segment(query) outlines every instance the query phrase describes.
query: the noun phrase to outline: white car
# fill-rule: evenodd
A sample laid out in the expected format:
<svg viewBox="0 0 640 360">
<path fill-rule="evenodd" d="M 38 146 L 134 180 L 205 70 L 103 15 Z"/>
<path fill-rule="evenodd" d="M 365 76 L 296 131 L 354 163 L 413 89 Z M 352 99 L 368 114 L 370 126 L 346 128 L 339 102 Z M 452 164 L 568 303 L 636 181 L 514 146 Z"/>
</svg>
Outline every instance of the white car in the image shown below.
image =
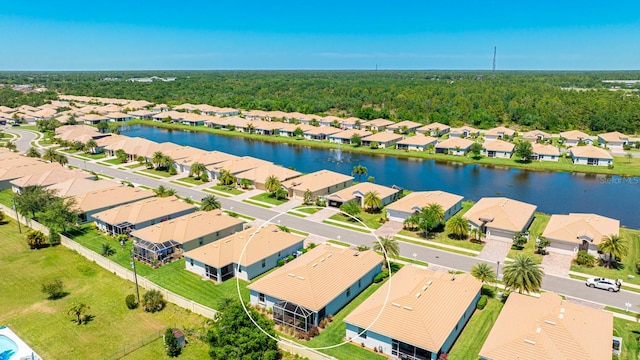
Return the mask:
<svg viewBox="0 0 640 360">
<path fill-rule="evenodd" d="M 616 280 L 609 279 L 605 278 L 590 278 L 586 280 L 586 285 L 592 288 L 597 288 L 607 290 L 611 292 L 615 292 L 619 291 L 622 283 L 620 279 Z"/>
</svg>

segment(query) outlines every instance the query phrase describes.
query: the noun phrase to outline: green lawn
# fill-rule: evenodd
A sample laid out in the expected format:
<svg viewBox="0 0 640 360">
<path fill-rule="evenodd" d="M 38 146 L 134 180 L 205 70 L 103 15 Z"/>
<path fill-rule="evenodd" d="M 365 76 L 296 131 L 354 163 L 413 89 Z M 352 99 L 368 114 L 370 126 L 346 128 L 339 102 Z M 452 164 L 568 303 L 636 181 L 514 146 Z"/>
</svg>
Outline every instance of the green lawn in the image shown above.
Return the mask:
<svg viewBox="0 0 640 360">
<path fill-rule="evenodd" d="M 94 154 L 88 153 L 77 154 L 78 157 L 85 158 L 93 160 L 105 158 L 107 154 L 103 153 Z"/>
<path fill-rule="evenodd" d="M 270 204 L 275 205 L 280 205 L 288 201 L 288 199 L 278 199 L 274 197 L 271 193 L 266 192 L 252 197 L 250 199 Z"/>
<path fill-rule="evenodd" d="M 179 181 L 190 184 L 195 185 L 201 185 L 207 183 L 193 177 L 184 177 L 177 180 Z"/>
<path fill-rule="evenodd" d="M 372 229 L 377 229 L 383 225 L 379 220 L 384 215 L 380 212 L 376 213 L 369 213 L 364 211 L 356 216 L 363 224 Z M 335 220 L 362 227 L 363 225 L 359 222 L 355 220 L 348 216 L 341 213 L 333 214 L 329 219 Z"/>
<path fill-rule="evenodd" d="M 476 310 L 449 352 L 448 359 L 453 360 L 459 360 L 476 359 L 495 322 L 504 305 L 499 299 L 490 298 L 486 306 L 483 310 Z"/>
<path fill-rule="evenodd" d="M 0 203 L 7 206 L 11 208 L 12 206 L 12 201 L 14 193 L 12 192 L 11 188 L 10 188 L 0 191 Z"/>
<path fill-rule="evenodd" d="M 124 166 L 124 167 L 128 169 L 132 169 L 137 168 L 143 166 L 142 164 L 136 163 L 132 163 L 132 164 Z"/>
<path fill-rule="evenodd" d="M 163 177 L 165 178 L 173 176 L 167 171 L 152 169 L 146 169 L 135 172 L 136 173 L 141 173 L 144 175 L 149 175 L 157 177 Z"/>
<path fill-rule="evenodd" d="M 536 240 L 538 236 L 541 236 L 549 221 L 550 215 L 545 214 L 541 213 L 536 213 L 534 220 L 529 228 L 530 236 L 529 240 L 525 246 L 522 250 L 514 249 L 513 248 L 509 251 L 508 256 L 509 258 L 514 259 L 519 254 L 528 254 L 534 259 L 536 263 L 541 264 L 543 256 L 536 253 Z"/>
<path fill-rule="evenodd" d="M 107 163 L 113 165 L 119 165 L 124 163 L 119 160 L 121 159 L 116 158 L 112 158 L 114 159 L 111 159 L 103 161 L 105 163 Z"/>
<path fill-rule="evenodd" d="M 347 247 L 347 248 L 351 246 L 351 244 L 350 244 L 336 240 L 327 240 L 327 242 L 335 244 L 340 246 Z"/>
<path fill-rule="evenodd" d="M 621 337 L 623 339 L 622 344 L 622 349 L 621 354 L 617 359 L 624 360 L 637 360 L 638 356 L 637 355 L 640 349 L 638 338 L 640 335 L 640 323 L 617 318 L 614 317 L 613 321 L 614 325 L 613 335 Z"/>
<path fill-rule="evenodd" d="M 143 338 L 150 338 L 169 327 L 175 325 L 181 328 L 192 328 L 202 334 L 205 319 L 170 303 L 163 311 L 154 314 L 146 313 L 140 309 L 128 310 L 124 303 L 125 296 L 135 292 L 133 283 L 119 278 L 74 252 L 62 246 L 29 251 L 23 236 L 18 234 L 15 222 L 11 221 L 0 226 L 0 237 L 4 241 L 0 251 L 0 287 L 2 291 L 0 298 L 0 319 L 15 332 L 41 356 L 46 359 L 90 359 L 106 358 L 123 347 L 131 347 Z M 58 277 L 65 285 L 66 296 L 57 300 L 48 300 L 40 290 L 41 283 Z M 66 313 L 74 302 L 83 302 L 90 306 L 88 313 L 92 318 L 86 325 L 77 326 Z M 165 359 L 162 341 L 158 340 L 130 354 L 128 358 L 146 358 Z M 185 359 L 202 359 L 208 357 L 206 344 L 199 342 L 195 336 L 190 336 L 188 346 L 181 357 Z"/>
<path fill-rule="evenodd" d="M 294 208 L 291 210 L 294 210 L 298 212 L 309 214 L 313 214 L 323 209 L 320 207 L 308 207 L 307 205 L 303 205 Z"/>
<path fill-rule="evenodd" d="M 637 274 L 635 264 L 640 256 L 640 230 L 633 230 L 624 228 L 620 228 L 620 236 L 627 241 L 628 249 L 627 253 L 622 258 L 623 263 L 620 269 L 611 269 L 599 266 L 595 266 L 591 268 L 572 264 L 570 270 L 600 277 L 605 277 L 615 279 L 620 277 L 623 281 L 635 284 L 640 285 L 640 275 Z M 628 275 L 634 276 L 630 279 Z"/>
<path fill-rule="evenodd" d="M 340 221 L 335 222 L 331 222 L 327 220 L 323 220 L 322 222 L 329 225 L 343 228 L 348 229 L 354 231 L 365 233 L 371 233 L 371 231 L 364 228 L 356 224 L 356 225 L 352 226 L 348 223 Z"/>
<path fill-rule="evenodd" d="M 237 188 L 225 185 L 217 185 L 212 187 L 211 188 L 211 189 L 233 195 L 239 195 L 243 193 L 244 193 L 244 191 L 237 189 Z"/>
</svg>

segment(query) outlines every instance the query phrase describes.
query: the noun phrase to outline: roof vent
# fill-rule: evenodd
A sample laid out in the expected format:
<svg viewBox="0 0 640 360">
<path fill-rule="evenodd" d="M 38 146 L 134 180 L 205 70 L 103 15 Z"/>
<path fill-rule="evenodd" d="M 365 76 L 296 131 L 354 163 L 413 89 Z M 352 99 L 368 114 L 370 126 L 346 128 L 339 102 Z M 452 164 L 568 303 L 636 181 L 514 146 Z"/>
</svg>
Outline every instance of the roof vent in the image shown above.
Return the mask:
<svg viewBox="0 0 640 360">
<path fill-rule="evenodd" d="M 305 280 L 305 278 L 301 276 L 296 277 L 301 280 Z"/>
<path fill-rule="evenodd" d="M 393 302 L 390 304 L 397 307 L 401 307 L 401 305 L 397 303 Z"/>
<path fill-rule="evenodd" d="M 359 252 L 357 252 L 352 255 L 354 256 L 359 256 Z"/>
<path fill-rule="evenodd" d="M 321 258 L 320 261 L 320 262 L 324 262 L 325 260 L 325 258 Z"/>
<path fill-rule="evenodd" d="M 332 254 L 328 254 L 327 257 L 328 258 L 332 256 Z"/>
<path fill-rule="evenodd" d="M 426 285 L 422 287 L 422 291 L 426 291 L 428 287 L 427 285 Z"/>
<path fill-rule="evenodd" d="M 427 282 L 427 286 L 429 286 L 433 283 L 432 280 L 430 280 Z"/>
<path fill-rule="evenodd" d="M 417 292 L 419 293 L 416 293 L 416 298 L 420 298 L 421 294 L 421 292 Z"/>
<path fill-rule="evenodd" d="M 554 325 L 555 327 L 556 323 L 550 320 L 545 320 L 545 323 L 550 325 Z"/>
<path fill-rule="evenodd" d="M 565 312 L 565 308 L 561 308 L 560 311 L 560 313 L 564 314 Z"/>
<path fill-rule="evenodd" d="M 404 309 L 411 311 L 412 311 L 412 307 L 406 306 L 404 306 Z"/>
<path fill-rule="evenodd" d="M 536 333 L 539 334 L 541 331 L 542 330 L 541 327 L 537 327 L 536 329 Z"/>
<path fill-rule="evenodd" d="M 311 267 L 316 267 L 317 265 L 317 263 L 315 263 L 311 265 L 313 266 Z"/>
<path fill-rule="evenodd" d="M 564 314 L 562 313 L 560 314 L 559 314 L 558 318 L 561 319 L 565 318 L 564 317 Z"/>
<path fill-rule="evenodd" d="M 288 273 L 288 276 L 293 277 L 295 277 L 295 275 L 291 273 Z"/>
<path fill-rule="evenodd" d="M 524 342 L 532 345 L 536 345 L 535 341 L 527 339 L 524 339 Z"/>
</svg>

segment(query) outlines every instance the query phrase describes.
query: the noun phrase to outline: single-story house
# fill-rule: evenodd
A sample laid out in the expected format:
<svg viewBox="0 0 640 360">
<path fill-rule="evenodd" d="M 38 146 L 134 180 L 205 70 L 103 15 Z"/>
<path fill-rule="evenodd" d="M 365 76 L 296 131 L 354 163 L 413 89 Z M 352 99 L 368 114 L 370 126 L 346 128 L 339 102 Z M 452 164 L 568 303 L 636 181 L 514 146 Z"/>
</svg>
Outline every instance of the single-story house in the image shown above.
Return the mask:
<svg viewBox="0 0 640 360">
<path fill-rule="evenodd" d="M 83 178 L 93 180 L 95 180 L 96 176 L 79 169 L 72 169 L 61 167 L 55 167 L 54 169 L 40 173 L 33 173 L 11 181 L 10 182 L 13 192 L 19 194 L 26 188 L 32 186 L 40 186 L 44 187 L 55 184 L 61 183 L 70 179 L 79 178 Z"/>
<path fill-rule="evenodd" d="M 262 278 L 249 285 L 251 304 L 273 309 L 274 323 L 292 327 L 299 331 L 307 332 L 327 316 L 335 314 L 371 284 L 375 276 L 380 273 L 383 257 L 372 250 L 359 251 L 322 244 L 318 246 Z"/>
<path fill-rule="evenodd" d="M 437 143 L 437 138 L 420 134 L 416 134 L 418 135 L 408 137 L 396 143 L 397 149 L 411 151 L 425 151 L 431 146 L 435 147 Z"/>
<path fill-rule="evenodd" d="M 619 220 L 606 217 L 597 214 L 583 213 L 571 213 L 568 215 L 552 215 L 542 235 L 546 238 L 551 241 L 550 247 L 569 251 L 586 250 L 597 251 L 597 247 L 602 241 L 604 237 L 611 235 L 619 235 L 620 224 Z"/>
<path fill-rule="evenodd" d="M 174 160 L 174 166 L 179 173 L 188 173 L 190 169 L 190 165 L 193 163 L 193 159 L 197 159 L 203 157 L 207 151 L 189 146 L 179 146 L 175 148 L 168 151 L 164 154 L 170 157 Z"/>
<path fill-rule="evenodd" d="M 215 115 L 219 117 L 234 116 L 239 114 L 239 110 L 234 108 L 224 107 L 223 108 L 219 108 L 216 110 L 215 111 Z"/>
<path fill-rule="evenodd" d="M 280 128 L 278 129 L 278 133 L 280 136 L 291 137 L 295 137 L 296 135 L 295 133 L 297 129 L 300 129 L 300 135 L 304 135 L 304 132 L 310 130 L 318 128 L 310 125 L 301 124 L 287 123 L 283 123 L 285 124 L 280 124 Z"/>
<path fill-rule="evenodd" d="M 129 121 L 133 120 L 133 116 L 131 115 L 120 112 L 110 112 L 105 115 L 109 120 L 107 121 L 112 122 L 122 122 Z"/>
<path fill-rule="evenodd" d="M 361 119 L 354 117 L 349 117 L 347 118 L 342 120 L 342 128 L 345 129 L 361 129 L 361 125 L 364 121 Z"/>
<path fill-rule="evenodd" d="M 108 122 L 109 118 L 105 116 L 96 114 L 86 114 L 88 115 L 81 116 L 79 120 L 85 124 L 90 125 L 95 125 L 101 122 Z"/>
<path fill-rule="evenodd" d="M 570 147 L 577 146 L 580 144 L 589 145 L 593 145 L 593 138 L 589 135 L 585 133 L 578 130 L 573 130 L 560 133 L 560 139 L 565 146 Z"/>
<path fill-rule="evenodd" d="M 549 144 L 533 143 L 532 146 L 532 160 L 545 161 L 559 161 L 560 153 L 559 149 L 554 146 Z"/>
<path fill-rule="evenodd" d="M 460 156 L 464 156 L 469 150 L 474 141 L 463 138 L 452 137 L 435 145 L 435 152 L 441 154 L 448 154 Z"/>
<path fill-rule="evenodd" d="M 304 199 L 304 194 L 308 189 L 311 193 L 313 198 L 321 197 L 346 188 L 352 185 L 353 177 L 351 176 L 327 170 L 322 170 L 308 174 L 282 182 L 282 186 L 288 191 L 288 197 L 296 199 Z"/>
<path fill-rule="evenodd" d="M 478 228 L 481 232 L 486 234 L 487 241 L 491 239 L 512 242 L 516 232 L 526 232 L 534 219 L 534 214 L 537 206 L 504 197 L 486 197 L 480 199 L 476 204 L 463 215 L 468 221 L 471 228 Z"/>
<path fill-rule="evenodd" d="M 598 142 L 602 144 L 604 147 L 617 150 L 623 150 L 625 145 L 633 145 L 631 140 L 629 136 L 616 131 L 614 132 L 604 133 L 598 135 Z"/>
<path fill-rule="evenodd" d="M 166 112 L 172 109 L 166 104 L 155 104 L 157 105 L 153 106 L 152 111 L 157 112 Z"/>
<path fill-rule="evenodd" d="M 226 214 L 217 209 L 210 211 L 200 211 L 191 213 L 136 230 L 131 232 L 134 242 L 133 248 L 136 257 L 149 263 L 157 262 L 161 264 L 178 258 L 184 253 L 191 251 L 226 237 L 243 229 L 243 221 Z"/>
<path fill-rule="evenodd" d="M 325 140 L 331 135 L 339 133 L 344 131 L 342 129 L 329 126 L 321 126 L 317 127 L 313 127 L 310 129 L 303 132 L 304 138 L 308 140 Z"/>
<path fill-rule="evenodd" d="M 301 173 L 282 166 L 271 164 L 265 164 L 236 174 L 237 179 L 247 179 L 252 181 L 255 188 L 261 190 L 266 190 L 265 187 L 266 180 L 271 176 L 275 176 L 280 181 L 286 181 L 297 177 L 301 175 Z"/>
<path fill-rule="evenodd" d="M 423 126 L 423 124 L 411 121 L 406 120 L 400 122 L 389 125 L 386 127 L 386 131 L 389 131 L 401 134 L 405 134 L 417 132 L 415 131 L 422 126 Z"/>
<path fill-rule="evenodd" d="M 200 247 L 185 253 L 186 269 L 203 277 L 219 283 L 235 276 L 245 281 L 249 281 L 278 265 L 278 261 L 291 255 L 303 248 L 305 237 L 295 234 L 282 231 L 274 223 L 264 227 L 247 229 L 227 236 L 219 241 Z"/>
<path fill-rule="evenodd" d="M 612 355 L 612 339 L 613 317 L 612 313 L 570 302 L 554 292 L 543 292 L 539 298 L 520 294 L 513 292 L 509 296 L 478 355 L 481 360 L 544 359 L 572 359 L 591 360 L 610 359 Z"/>
<path fill-rule="evenodd" d="M 456 128 L 450 128 L 449 135 L 450 138 L 462 138 L 475 137 L 480 135 L 480 130 L 473 128 L 469 126 L 462 126 L 464 127 Z"/>
<path fill-rule="evenodd" d="M 252 111 L 243 112 L 242 116 L 246 119 L 251 120 L 263 120 L 268 118 L 268 114 L 266 111 L 258 110 L 250 110 Z"/>
<path fill-rule="evenodd" d="M 206 165 L 206 168 L 211 176 L 210 179 L 218 179 L 220 175 L 223 170 L 228 170 L 231 174 L 235 175 L 239 174 L 248 170 L 267 165 L 271 165 L 272 163 L 264 160 L 248 156 L 244 156 L 239 158 L 232 158 L 229 160 L 212 164 L 213 165 Z"/>
<path fill-rule="evenodd" d="M 206 151 L 197 156 L 192 156 L 184 158 L 180 162 L 180 167 L 181 171 L 185 173 L 189 173 L 193 164 L 197 162 L 203 164 L 207 167 L 206 172 L 209 179 L 215 179 L 215 173 L 208 169 L 213 167 L 213 165 L 227 161 L 230 161 L 235 159 L 239 159 L 239 157 L 234 155 L 218 151 Z"/>
<path fill-rule="evenodd" d="M 0 190 L 12 188 L 11 180 L 12 181 L 29 175 L 40 174 L 64 168 L 55 163 L 49 163 L 33 158 L 29 158 L 19 154 L 15 154 L 20 158 L 10 158 L 10 154 L 0 161 Z"/>
<path fill-rule="evenodd" d="M 184 125 L 191 126 L 198 126 L 205 125 L 205 122 L 211 118 L 210 116 L 194 113 L 184 113 L 179 121 L 179 122 Z"/>
<path fill-rule="evenodd" d="M 429 124 L 420 127 L 415 131 L 419 134 L 425 134 L 433 137 L 437 137 L 441 136 L 450 132 L 451 127 L 447 125 L 436 122 Z"/>
<path fill-rule="evenodd" d="M 74 197 L 78 195 L 93 191 L 97 191 L 114 188 L 122 188 L 123 186 L 121 183 L 105 179 L 96 180 L 87 178 L 73 178 L 47 186 L 46 188 L 55 191 L 57 196 L 62 197 Z"/>
<path fill-rule="evenodd" d="M 371 132 L 364 130 L 354 129 L 345 130 L 337 133 L 332 134 L 328 136 L 329 141 L 333 143 L 351 144 L 351 138 L 356 134 L 363 138 L 372 134 Z"/>
<path fill-rule="evenodd" d="M 394 148 L 397 142 L 403 139 L 403 135 L 398 134 L 391 132 L 379 132 L 374 134 L 373 134 L 363 138 L 362 141 L 362 146 L 369 147 L 376 142 L 379 148 Z"/>
<path fill-rule="evenodd" d="M 511 158 L 512 154 L 513 154 L 514 144 L 512 143 L 500 140 L 493 140 L 491 141 L 487 141 L 483 143 L 482 152 L 483 155 L 488 157 L 495 158 Z"/>
<path fill-rule="evenodd" d="M 336 116 L 334 116 L 328 115 L 330 116 L 320 117 L 315 117 L 318 122 L 320 126 L 331 126 L 335 127 L 334 125 L 338 125 L 337 127 L 342 127 L 342 123 L 344 119 Z"/>
<path fill-rule="evenodd" d="M 572 161 L 574 164 L 578 164 L 598 166 L 608 166 L 613 164 L 613 156 L 607 151 L 603 149 L 591 145 L 585 146 L 579 146 L 573 147 L 569 150 L 571 155 Z"/>
<path fill-rule="evenodd" d="M 482 283 L 470 274 L 453 274 L 410 266 L 405 266 L 394 275 L 391 282 L 393 290 L 387 300 L 388 288 L 385 284 L 368 298 L 344 319 L 346 326 L 346 338 L 356 343 L 385 355 L 400 359 L 435 360 L 442 354 L 448 353 L 476 309 L 476 305 L 481 295 Z"/>
<path fill-rule="evenodd" d="M 538 130 L 531 130 L 533 131 L 526 132 L 522 135 L 522 139 L 525 141 L 532 142 L 532 143 L 539 142 L 546 142 L 551 140 L 551 135 L 545 132 Z"/>
<path fill-rule="evenodd" d="M 94 221 L 98 229 L 116 235 L 123 234 L 127 234 L 136 229 L 141 229 L 148 226 L 194 212 L 197 209 L 194 206 L 182 201 L 173 195 L 169 197 L 161 198 L 157 197 L 145 199 L 119 206 L 97 213 L 93 215 Z"/>
<path fill-rule="evenodd" d="M 108 187 L 87 191 L 74 196 L 79 213 L 79 218 L 81 222 L 94 221 L 93 215 L 118 206 L 157 196 L 151 189 L 146 189 L 134 188 L 126 186 L 118 186 L 116 187 Z M 77 181 L 82 179 L 75 179 Z"/>
<path fill-rule="evenodd" d="M 33 114 L 37 121 L 38 120 L 42 120 L 49 119 L 54 118 L 57 112 L 55 109 L 50 108 L 46 108 L 37 111 L 33 113 Z"/>
<path fill-rule="evenodd" d="M 140 119 L 151 120 L 153 116 L 157 114 L 158 113 L 154 111 L 144 110 L 138 110 L 127 113 L 130 115 L 135 119 Z"/>
<path fill-rule="evenodd" d="M 387 214 L 387 218 L 392 221 L 403 222 L 411 215 L 422 210 L 422 208 L 434 203 L 439 204 L 442 208 L 445 214 L 444 222 L 462 209 L 462 204 L 463 196 L 462 196 L 438 190 L 436 191 L 413 192 L 391 204 L 386 207 Z"/>
<path fill-rule="evenodd" d="M 385 119 L 380 118 L 372 120 L 363 123 L 361 126 L 370 131 L 377 132 L 385 131 L 387 126 L 393 125 L 394 123 L 395 122 Z"/>
<path fill-rule="evenodd" d="M 166 119 L 168 119 L 172 121 L 178 121 L 182 119 L 185 115 L 186 113 L 181 112 L 173 110 L 169 110 L 171 111 L 165 111 L 157 113 L 154 115 L 152 115 L 152 119 L 157 122 L 161 122 Z"/>
<path fill-rule="evenodd" d="M 515 134 L 514 130 L 501 126 L 490 129 L 485 132 L 484 137 L 485 141 L 492 141 L 500 139 L 505 140 L 512 139 Z"/>
<path fill-rule="evenodd" d="M 364 199 L 367 193 L 374 191 L 381 200 L 381 208 L 391 203 L 399 198 L 401 191 L 399 188 L 392 188 L 368 182 L 362 182 L 336 192 L 330 194 L 324 197 L 328 206 L 339 207 L 343 204 L 350 201 L 357 201 L 362 208 L 365 208 Z"/>
<path fill-rule="evenodd" d="M 277 122 L 258 121 L 254 121 L 252 124 L 256 134 L 265 135 L 273 135 L 279 133 L 279 129 L 289 124 Z"/>
</svg>

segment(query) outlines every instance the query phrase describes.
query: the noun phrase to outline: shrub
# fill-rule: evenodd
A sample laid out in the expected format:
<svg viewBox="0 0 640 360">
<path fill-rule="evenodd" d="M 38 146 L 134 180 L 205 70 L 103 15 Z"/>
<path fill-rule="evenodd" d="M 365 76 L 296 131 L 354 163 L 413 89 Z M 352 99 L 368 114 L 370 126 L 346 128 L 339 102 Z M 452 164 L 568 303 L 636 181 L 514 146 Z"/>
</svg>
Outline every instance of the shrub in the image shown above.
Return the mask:
<svg viewBox="0 0 640 360">
<path fill-rule="evenodd" d="M 487 304 L 488 300 L 488 298 L 486 295 L 482 295 L 479 300 L 476 307 L 477 307 L 478 310 L 483 310 Z"/>
<path fill-rule="evenodd" d="M 43 293 L 48 295 L 48 299 L 54 300 L 60 298 L 61 298 L 65 295 L 63 282 L 59 279 L 55 279 L 41 285 L 41 290 Z"/>
<path fill-rule="evenodd" d="M 319 327 L 323 329 L 327 327 L 329 324 L 329 320 L 327 318 L 323 318 L 319 323 Z"/>
<path fill-rule="evenodd" d="M 308 252 L 308 249 L 304 248 L 301 248 L 299 251 L 303 254 Z"/>
<path fill-rule="evenodd" d="M 314 243 L 309 243 L 308 245 L 308 249 L 312 249 L 316 247 L 318 245 Z"/>
<path fill-rule="evenodd" d="M 170 175 L 176 175 L 177 173 L 177 171 L 175 167 L 171 166 L 168 171 Z"/>
<path fill-rule="evenodd" d="M 132 310 L 137 308 L 139 304 L 138 303 L 136 300 L 136 296 L 134 294 L 130 294 L 126 296 L 125 301 L 127 308 Z"/>
<path fill-rule="evenodd" d="M 287 257 L 288 261 L 291 261 L 295 259 L 295 256 L 294 255 L 290 255 Z"/>
<path fill-rule="evenodd" d="M 310 338 L 312 338 L 319 335 L 319 329 L 315 326 L 310 329 L 309 328 L 308 334 Z"/>
<path fill-rule="evenodd" d="M 103 243 L 101 247 L 101 255 L 105 257 L 108 257 L 114 254 L 115 254 L 115 250 L 111 245 L 107 243 Z"/>
<path fill-rule="evenodd" d="M 173 328 L 167 328 L 164 335 L 164 339 L 166 350 L 167 356 L 172 357 L 176 357 L 180 355 L 182 350 L 178 341 L 175 337 L 173 333 Z"/>
<path fill-rule="evenodd" d="M 142 302 L 143 307 L 145 311 L 153 313 L 161 310 L 166 306 L 166 301 L 163 296 L 161 292 L 157 290 L 150 290 L 144 294 Z"/>
<path fill-rule="evenodd" d="M 61 242 L 61 238 L 59 233 L 54 231 L 50 231 L 49 240 L 50 245 L 55 246 L 60 244 Z M 1 222 L 1 218 L 0 220 Z"/>
<path fill-rule="evenodd" d="M 636 263 L 635 265 L 636 273 L 639 274 L 640 274 L 640 258 Z"/>
<path fill-rule="evenodd" d="M 277 266 L 280 267 L 284 265 L 285 263 L 284 259 L 279 259 L 277 263 Z"/>
<path fill-rule="evenodd" d="M 380 273 L 375 276 L 373 280 L 374 283 L 379 283 L 381 282 L 389 276 L 389 272 L 387 268 Z"/>
<path fill-rule="evenodd" d="M 576 263 L 577 264 L 581 266 L 593 267 L 596 260 L 594 256 L 590 254 L 585 250 L 580 250 L 577 255 L 576 260 L 575 259 Z"/>
</svg>

